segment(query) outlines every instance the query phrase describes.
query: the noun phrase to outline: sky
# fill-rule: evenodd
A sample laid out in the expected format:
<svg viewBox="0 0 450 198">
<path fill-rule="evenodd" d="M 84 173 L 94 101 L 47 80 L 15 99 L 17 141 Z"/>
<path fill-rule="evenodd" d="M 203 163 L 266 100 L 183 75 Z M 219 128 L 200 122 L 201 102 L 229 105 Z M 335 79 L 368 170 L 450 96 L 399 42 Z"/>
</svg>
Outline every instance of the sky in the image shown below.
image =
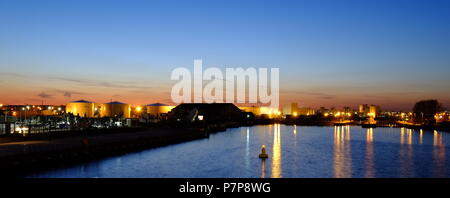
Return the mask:
<svg viewBox="0 0 450 198">
<path fill-rule="evenodd" d="M 281 104 L 296 102 L 301 106 L 314 108 L 351 106 L 355 108 L 360 104 L 378 104 L 385 110 L 410 110 L 416 101 L 427 99 L 437 99 L 450 109 L 450 0 L 316 0 L 280 1 L 233 0 L 221 1 L 179 0 L 118 1 L 110 0 L 19 0 L 0 0 L 0 104 L 64 104 L 70 101 L 84 99 L 101 103 L 116 100 L 136 105 L 158 102 L 171 103 L 170 92 L 176 81 L 169 80 L 172 70 L 178 67 L 185 67 L 193 70 L 193 59 L 203 59 L 203 68 L 214 67 L 222 68 L 231 67 L 280 67 L 280 96 Z"/>
</svg>

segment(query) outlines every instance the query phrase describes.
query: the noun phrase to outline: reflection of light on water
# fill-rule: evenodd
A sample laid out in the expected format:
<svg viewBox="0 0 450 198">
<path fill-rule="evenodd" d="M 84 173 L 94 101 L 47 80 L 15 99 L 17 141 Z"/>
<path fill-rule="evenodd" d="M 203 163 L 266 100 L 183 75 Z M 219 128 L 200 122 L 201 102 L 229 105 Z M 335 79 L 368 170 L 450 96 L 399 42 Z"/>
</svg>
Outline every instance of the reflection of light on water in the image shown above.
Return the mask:
<svg viewBox="0 0 450 198">
<path fill-rule="evenodd" d="M 347 141 L 349 142 L 350 140 L 350 126 L 346 126 L 346 135 L 345 136 Z"/>
<path fill-rule="evenodd" d="M 367 128 L 366 141 L 366 177 L 374 177 L 374 172 L 373 149 L 373 128 L 369 128 L 368 130 Z"/>
<path fill-rule="evenodd" d="M 441 135 L 438 131 L 434 130 L 433 135 L 433 146 L 442 146 L 442 133 Z"/>
<path fill-rule="evenodd" d="M 249 129 L 250 131 L 249 127 L 247 127 L 246 132 L 246 155 L 245 160 L 246 158 L 245 163 L 247 164 L 245 164 L 247 169 L 250 169 L 250 149 L 249 134 Z"/>
<path fill-rule="evenodd" d="M 274 136 L 273 147 L 272 170 L 272 177 L 277 178 L 281 177 L 282 176 L 281 171 L 281 151 L 280 132 L 280 124 L 275 124 L 274 127 Z"/>
<path fill-rule="evenodd" d="M 261 162 L 261 178 L 264 178 L 265 176 L 265 159 L 262 159 Z"/>
<path fill-rule="evenodd" d="M 408 129 L 407 132 L 407 144 L 410 145 L 412 144 L 412 129 Z"/>
<path fill-rule="evenodd" d="M 439 131 L 434 130 L 433 135 L 433 156 L 434 166 L 433 170 L 435 178 L 436 177 L 444 177 L 445 175 L 445 145 L 443 144 L 443 140 L 442 133 L 437 132 Z"/>
<path fill-rule="evenodd" d="M 419 143 L 422 144 L 423 142 L 423 131 L 421 128 L 420 130 Z"/>
<path fill-rule="evenodd" d="M 405 128 L 402 127 L 400 133 L 400 144 L 404 144 L 404 138 Z"/>
<path fill-rule="evenodd" d="M 366 142 L 371 143 L 373 142 L 373 128 L 371 128 L 367 129 L 367 131 Z"/>
<path fill-rule="evenodd" d="M 297 155 L 298 148 L 297 147 L 297 138 L 296 133 L 297 135 L 297 128 L 295 124 L 294 126 L 293 132 L 294 136 L 294 148 L 293 150 L 296 155 Z M 297 158 L 295 158 L 296 165 L 297 163 L 298 165 L 297 161 Z"/>
<path fill-rule="evenodd" d="M 350 135 L 350 127 L 348 126 L 335 126 L 334 131 L 334 176 L 337 177 L 351 177 L 351 158 Z"/>
<path fill-rule="evenodd" d="M 400 168 L 399 166 L 400 172 L 402 177 L 413 177 L 414 173 L 413 168 L 413 163 L 412 158 L 413 154 L 412 139 L 412 129 L 409 129 L 401 128 L 400 135 L 400 148 L 399 152 L 400 162 Z M 405 138 L 406 140 L 406 146 L 405 143 Z"/>
</svg>

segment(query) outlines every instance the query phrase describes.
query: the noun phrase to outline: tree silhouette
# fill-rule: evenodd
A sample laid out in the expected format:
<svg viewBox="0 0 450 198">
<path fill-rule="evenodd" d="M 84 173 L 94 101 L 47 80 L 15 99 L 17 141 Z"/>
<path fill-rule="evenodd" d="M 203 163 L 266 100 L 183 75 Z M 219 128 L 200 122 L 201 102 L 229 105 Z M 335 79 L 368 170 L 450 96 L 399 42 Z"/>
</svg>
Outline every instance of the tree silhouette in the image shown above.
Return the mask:
<svg viewBox="0 0 450 198">
<path fill-rule="evenodd" d="M 441 104 L 436 100 L 423 100 L 421 101 L 420 101 L 415 104 L 413 109 L 415 121 L 427 122 L 434 121 L 434 117 L 436 113 L 443 110 L 442 104 Z"/>
</svg>

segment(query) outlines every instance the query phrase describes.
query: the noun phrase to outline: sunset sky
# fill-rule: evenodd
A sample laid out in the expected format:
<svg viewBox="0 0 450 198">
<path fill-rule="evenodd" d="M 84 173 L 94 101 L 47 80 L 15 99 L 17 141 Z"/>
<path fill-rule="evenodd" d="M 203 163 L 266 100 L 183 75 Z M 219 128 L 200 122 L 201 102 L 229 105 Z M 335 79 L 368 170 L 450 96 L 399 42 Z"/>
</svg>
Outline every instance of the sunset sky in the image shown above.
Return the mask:
<svg viewBox="0 0 450 198">
<path fill-rule="evenodd" d="M 170 95 L 171 87 L 177 82 L 170 80 L 171 71 L 179 66 L 193 69 L 193 59 L 203 59 L 203 67 L 280 67 L 280 103 L 297 102 L 301 106 L 309 106 L 314 108 L 351 106 L 356 108 L 360 103 L 379 104 L 383 110 L 410 110 L 415 102 L 422 99 L 437 99 L 450 109 L 450 0 L 319 0 L 277 1 L 238 0 L 216 1 L 129 0 L 125 1 L 97 0 L 49 0 L 32 1 L 0 0 L 0 104 L 64 104 L 69 101 L 84 99 L 101 103 L 116 100 L 136 105 L 158 102 L 171 103 Z"/>
</svg>

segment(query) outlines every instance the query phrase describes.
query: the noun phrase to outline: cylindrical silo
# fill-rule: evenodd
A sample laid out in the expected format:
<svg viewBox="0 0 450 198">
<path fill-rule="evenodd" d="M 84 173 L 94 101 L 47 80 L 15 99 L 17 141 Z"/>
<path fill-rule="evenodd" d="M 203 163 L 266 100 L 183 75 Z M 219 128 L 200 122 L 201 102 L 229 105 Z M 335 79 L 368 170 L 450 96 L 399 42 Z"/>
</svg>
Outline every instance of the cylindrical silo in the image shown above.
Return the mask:
<svg viewBox="0 0 450 198">
<path fill-rule="evenodd" d="M 88 101 L 84 100 L 77 100 L 79 101 L 75 101 L 69 102 L 66 106 L 66 111 L 67 113 L 71 113 L 78 116 L 91 118 L 94 117 L 95 109 L 95 103 L 93 102 Z"/>
<path fill-rule="evenodd" d="M 172 110 L 175 107 L 173 106 L 160 103 L 153 103 L 155 104 L 150 104 L 146 105 L 146 109 L 148 114 L 156 116 L 158 116 L 162 114 L 165 114 Z"/>
<path fill-rule="evenodd" d="M 100 113 L 101 117 L 117 117 L 130 118 L 130 111 L 131 113 L 130 105 L 128 104 L 116 101 L 108 103 L 106 103 L 101 105 Z"/>
</svg>

